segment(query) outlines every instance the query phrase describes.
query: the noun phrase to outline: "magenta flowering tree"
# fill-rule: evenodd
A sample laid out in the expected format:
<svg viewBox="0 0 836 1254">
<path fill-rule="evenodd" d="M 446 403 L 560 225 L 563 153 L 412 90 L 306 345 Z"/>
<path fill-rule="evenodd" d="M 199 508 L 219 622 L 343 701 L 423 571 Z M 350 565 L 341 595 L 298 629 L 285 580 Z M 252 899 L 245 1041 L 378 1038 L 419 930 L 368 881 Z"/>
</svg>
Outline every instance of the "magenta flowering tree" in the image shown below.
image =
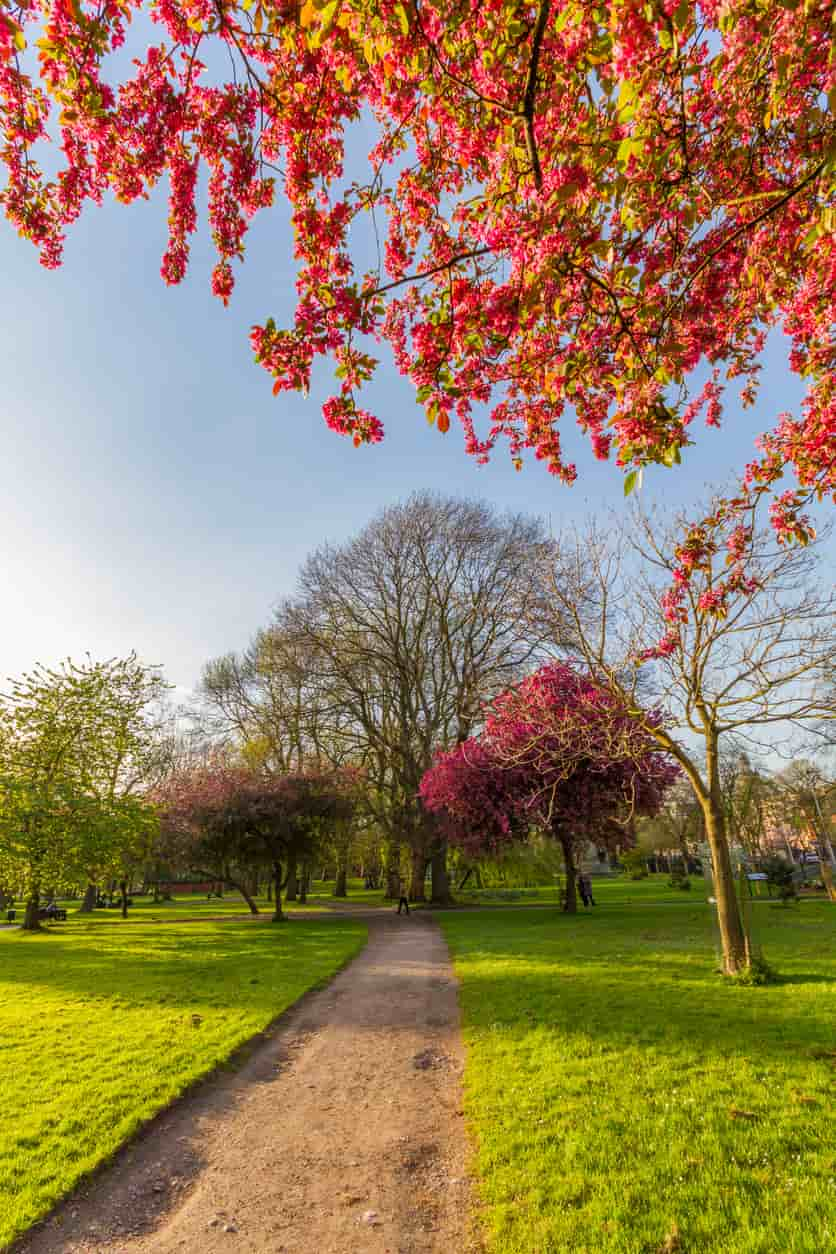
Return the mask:
<svg viewBox="0 0 836 1254">
<path fill-rule="evenodd" d="M 298 298 L 293 325 L 279 328 L 269 317 L 251 333 L 256 358 L 272 378 L 274 391 L 307 390 L 316 358 L 330 358 L 338 379 L 323 412 L 328 425 L 360 444 L 382 438 L 382 422 L 362 405 L 382 341 L 440 433 L 459 422 L 467 452 L 482 460 L 503 440 L 518 466 L 527 450 L 568 483 L 577 475 L 561 448 L 561 427 L 574 417 L 600 459 L 613 456 L 630 484 L 645 463 L 676 464 L 700 423 L 720 426 L 729 385 L 754 403 L 767 333 L 783 328 L 789 367 L 806 381 L 806 396 L 797 413 L 766 413 L 760 445 L 745 473 L 745 495 L 772 489 L 789 467 L 794 475 L 776 500 L 775 525 L 786 539 L 809 534 L 803 503 L 836 488 L 836 345 L 832 333 L 836 284 L 834 210 L 836 69 L 831 0 L 239 0 L 0 0 L 0 156 L 9 174 L 0 198 L 13 226 L 39 246 L 45 266 L 58 265 L 66 230 L 87 206 L 109 195 L 132 202 L 165 179 L 169 189 L 169 241 L 161 266 L 165 283 L 183 279 L 198 218 L 202 174 L 217 260 L 211 287 L 228 302 L 252 217 L 285 196 L 293 218 Z M 362 274 L 350 246 L 351 228 L 371 210 L 381 232 L 380 267 Z M 346 170 L 346 135 L 360 119 L 374 130 L 366 158 Z"/>
<path fill-rule="evenodd" d="M 161 817 L 161 829 L 166 855 L 174 861 L 232 884 L 241 891 L 254 914 L 258 911 L 248 887 L 254 871 L 267 869 L 274 882 L 275 921 L 283 918 L 281 896 L 290 869 L 313 853 L 327 823 L 348 817 L 353 813 L 357 783 L 356 772 L 312 769 L 286 774 L 273 774 L 215 756 L 207 762 L 186 766 L 173 772 L 155 792 L 154 800 Z"/>
<path fill-rule="evenodd" d="M 666 790 L 681 773 L 668 756 L 658 750 L 646 729 L 607 692 L 567 664 L 551 663 L 502 694 L 489 708 L 483 733 L 440 755 L 421 781 L 421 796 L 428 809 L 442 813 L 451 840 L 473 854 L 499 851 L 506 843 L 523 838 L 532 825 L 549 833 L 561 844 L 567 876 L 566 910 L 576 911 L 576 862 L 578 850 L 590 841 L 603 848 L 630 842 L 633 816 L 657 813 Z"/>
</svg>

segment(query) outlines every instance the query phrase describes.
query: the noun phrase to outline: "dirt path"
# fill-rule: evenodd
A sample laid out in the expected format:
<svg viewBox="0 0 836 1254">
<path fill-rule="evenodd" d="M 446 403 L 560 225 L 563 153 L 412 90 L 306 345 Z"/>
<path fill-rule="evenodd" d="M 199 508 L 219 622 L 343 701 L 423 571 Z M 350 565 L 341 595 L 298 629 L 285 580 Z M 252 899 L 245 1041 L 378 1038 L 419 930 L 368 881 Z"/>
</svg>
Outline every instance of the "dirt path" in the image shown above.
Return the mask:
<svg viewBox="0 0 836 1254">
<path fill-rule="evenodd" d="M 91 1250 L 125 1254 L 243 1254 L 466 1254 L 469 1209 L 460 1085 L 462 1054 L 455 980 L 442 936 L 430 916 L 415 913 L 407 919 L 390 914 L 366 916 L 371 935 L 366 949 L 324 990 L 308 996 L 287 1014 L 237 1072 L 210 1080 L 160 1118 L 103 1173 L 17 1248 L 26 1254 L 76 1254 Z"/>
</svg>

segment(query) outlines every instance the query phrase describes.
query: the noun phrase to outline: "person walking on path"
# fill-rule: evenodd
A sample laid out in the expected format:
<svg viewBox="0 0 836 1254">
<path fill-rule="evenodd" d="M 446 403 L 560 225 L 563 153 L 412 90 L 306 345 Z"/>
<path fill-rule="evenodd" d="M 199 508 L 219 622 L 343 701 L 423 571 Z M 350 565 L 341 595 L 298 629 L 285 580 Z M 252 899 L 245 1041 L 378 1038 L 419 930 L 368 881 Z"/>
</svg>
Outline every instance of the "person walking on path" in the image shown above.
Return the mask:
<svg viewBox="0 0 836 1254">
<path fill-rule="evenodd" d="M 397 911 L 398 915 L 402 914 L 402 910 L 405 910 L 406 914 L 409 915 L 409 905 L 407 896 L 405 892 L 404 882 L 402 878 L 399 878 L 398 884 L 399 894 L 399 899 Z"/>
<path fill-rule="evenodd" d="M 592 894 L 592 886 L 590 876 L 584 872 L 578 877 L 578 886 L 584 907 L 585 909 L 590 905 L 594 906 L 595 904 Z"/>
</svg>

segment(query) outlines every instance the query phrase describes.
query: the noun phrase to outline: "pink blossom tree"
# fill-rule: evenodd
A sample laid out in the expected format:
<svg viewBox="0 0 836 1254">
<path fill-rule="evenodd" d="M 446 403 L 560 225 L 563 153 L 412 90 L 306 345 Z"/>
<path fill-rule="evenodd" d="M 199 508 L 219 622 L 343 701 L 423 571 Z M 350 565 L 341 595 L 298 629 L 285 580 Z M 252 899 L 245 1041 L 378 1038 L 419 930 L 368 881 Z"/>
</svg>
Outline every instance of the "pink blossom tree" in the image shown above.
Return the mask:
<svg viewBox="0 0 836 1254">
<path fill-rule="evenodd" d="M 358 444 L 382 439 L 382 422 L 361 404 L 383 340 L 439 433 L 458 420 L 468 453 L 482 460 L 503 440 L 518 466 L 528 450 L 565 482 L 577 475 L 561 448 L 561 425 L 573 415 L 601 459 L 613 456 L 631 484 L 644 464 L 674 465 L 694 439 L 697 421 L 721 425 L 728 385 L 739 385 L 744 406 L 754 403 L 767 333 L 782 326 L 790 368 L 808 384 L 800 412 L 765 416 L 766 431 L 745 474 L 745 496 L 768 490 L 793 471 L 776 504 L 775 525 L 786 539 L 808 535 L 803 503 L 836 489 L 836 345 L 832 333 L 836 292 L 836 140 L 832 5 L 828 0 L 622 0 L 608 4 L 558 0 L 0 0 L 0 156 L 9 174 L 0 198 L 12 225 L 39 247 L 45 266 L 59 265 L 65 232 L 90 202 L 137 200 L 168 179 L 169 241 L 161 266 L 166 284 L 183 280 L 198 219 L 198 188 L 206 175 L 209 222 L 217 252 L 212 291 L 227 303 L 252 217 L 273 205 L 279 188 L 290 204 L 298 266 L 296 319 L 284 329 L 268 318 L 251 332 L 253 349 L 277 392 L 308 389 L 314 360 L 328 356 L 336 366 L 335 392 L 322 407 L 326 423 Z M 359 273 L 349 233 L 372 210 L 382 234 L 379 268 Z M 346 170 L 346 136 L 361 118 L 376 130 L 365 162 Z M 150 18 L 160 39 L 130 29 L 136 14 Z"/>
<path fill-rule="evenodd" d="M 533 825 L 551 834 L 561 845 L 566 871 L 566 910 L 576 911 L 576 853 L 590 840 L 602 848 L 632 841 L 632 820 L 636 815 L 657 813 L 665 792 L 679 775 L 677 765 L 657 750 L 646 730 L 605 691 L 568 665 L 553 662 L 503 693 L 488 710 L 483 733 L 438 756 L 421 783 L 421 796 L 428 809 L 444 815 L 451 840 L 473 854 L 498 851 L 509 842 L 522 839 Z"/>
<path fill-rule="evenodd" d="M 192 869 L 207 873 L 239 888 L 253 913 L 259 912 L 247 885 L 254 869 L 267 868 L 274 884 L 274 922 L 283 919 L 281 896 L 290 869 L 298 860 L 312 856 L 325 824 L 348 817 L 353 812 L 356 783 L 353 774 L 312 769 L 279 775 L 237 764 L 217 755 L 208 762 L 175 770 L 158 789 L 154 799 L 161 816 L 161 828 L 169 856 Z"/>
</svg>

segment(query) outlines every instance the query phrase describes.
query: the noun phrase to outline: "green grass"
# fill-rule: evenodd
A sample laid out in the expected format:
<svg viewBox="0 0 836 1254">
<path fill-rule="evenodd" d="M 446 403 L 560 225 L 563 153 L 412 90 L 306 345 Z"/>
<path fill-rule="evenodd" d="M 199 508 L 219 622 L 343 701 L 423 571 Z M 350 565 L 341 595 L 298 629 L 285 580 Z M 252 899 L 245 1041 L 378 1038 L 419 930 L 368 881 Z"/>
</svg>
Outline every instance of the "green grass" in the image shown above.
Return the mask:
<svg viewBox="0 0 836 1254">
<path fill-rule="evenodd" d="M 780 1254 L 836 1250 L 836 1162 L 832 1102 L 836 1046 L 836 910 L 821 901 L 788 908 L 764 904 L 753 913 L 759 941 L 784 981 L 771 987 L 735 988 L 715 973 L 712 916 L 704 903 L 676 908 L 652 899 L 652 884 L 645 904 L 608 904 L 575 918 L 528 909 L 439 915 L 459 975 L 467 1052 L 466 1113 L 474 1133 L 483 1225 L 491 1254 L 609 1251 L 624 1254 Z"/>
<path fill-rule="evenodd" d="M 679 904 L 705 900 L 708 891 L 706 882 L 700 874 L 691 877 L 691 890 L 685 891 L 670 887 L 668 873 L 659 873 L 635 882 L 626 873 L 607 877 L 594 877 L 593 882 L 593 896 L 606 904 L 646 904 L 649 900 Z M 559 890 L 557 884 L 530 888 L 496 887 L 469 891 L 467 887 L 454 895 L 461 904 L 522 905 L 546 905 L 558 902 Z"/>
<path fill-rule="evenodd" d="M 686 892 L 670 887 L 668 873 L 660 873 L 638 882 L 625 875 L 595 878 L 594 893 L 605 904 L 643 904 L 650 900 L 682 905 L 704 900 L 707 894 L 706 882 L 699 874 L 691 877 L 691 890 Z M 169 901 L 154 902 L 150 897 L 135 895 L 129 914 L 130 920 L 157 921 L 185 920 L 250 914 L 246 902 L 237 892 L 230 890 L 221 898 L 206 899 L 205 894 L 181 895 Z M 325 910 L 338 912 L 346 907 L 393 909 L 393 902 L 384 899 L 383 889 L 365 889 L 362 879 L 352 877 L 349 881 L 347 899 L 338 899 L 333 896 L 334 881 L 314 881 L 306 904 L 282 902 L 288 913 L 307 913 Z M 518 888 L 498 885 L 490 888 L 453 890 L 457 901 L 460 905 L 518 906 L 549 906 L 558 904 L 558 887 L 553 884 L 535 887 Z M 97 922 L 122 923 L 119 909 L 96 910 L 91 918 Z M 262 895 L 256 899 L 261 913 L 272 913 L 273 905 Z M 78 911 L 79 900 L 60 901 L 72 915 Z M 19 919 L 23 908 L 18 904 Z M 764 889 L 762 899 L 767 900 Z"/>
<path fill-rule="evenodd" d="M 250 915 L 249 907 L 243 897 L 236 891 L 228 890 L 223 897 L 207 899 L 205 893 L 175 895 L 171 900 L 153 901 L 152 896 L 134 895 L 128 913 L 129 920 L 150 922 Z M 368 907 L 390 907 L 392 903 L 384 900 L 382 890 L 365 889 L 361 878 L 349 880 L 349 897 L 337 900 L 333 895 L 333 882 L 314 881 L 306 905 L 283 901 L 283 908 L 290 913 L 307 913 L 324 909 L 340 910 L 344 905 Z M 97 909 L 85 918 L 98 923 L 122 923 L 120 909 Z M 71 916 L 77 915 L 80 899 L 60 899 L 57 904 L 66 908 Z M 269 915 L 273 910 L 273 903 L 262 894 L 255 899 L 260 912 Z M 23 913 L 23 905 L 19 902 L 17 907 L 19 923 Z"/>
<path fill-rule="evenodd" d="M 340 918 L 303 921 L 275 927 L 234 921 L 179 923 L 164 927 L 136 921 L 122 928 L 72 920 L 39 936 L 5 930 L 0 935 L 0 1249 L 41 1216 L 82 1177 L 98 1165 L 143 1123 L 267 1024 L 312 986 L 324 980 L 361 947 L 367 934 L 363 924 Z"/>
</svg>

